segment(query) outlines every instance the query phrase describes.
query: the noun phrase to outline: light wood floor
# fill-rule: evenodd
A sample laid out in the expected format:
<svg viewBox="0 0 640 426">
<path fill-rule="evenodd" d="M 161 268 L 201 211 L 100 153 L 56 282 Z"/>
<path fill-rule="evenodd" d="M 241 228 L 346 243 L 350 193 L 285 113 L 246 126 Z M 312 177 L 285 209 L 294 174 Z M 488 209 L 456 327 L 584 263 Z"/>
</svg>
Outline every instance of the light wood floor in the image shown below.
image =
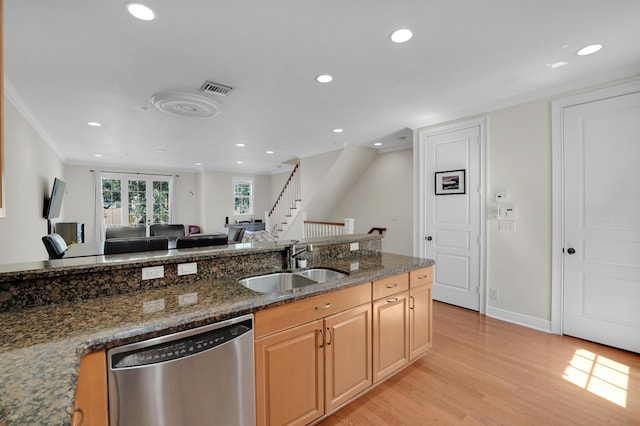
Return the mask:
<svg viewBox="0 0 640 426">
<path fill-rule="evenodd" d="M 619 350 L 566 336 L 551 335 L 482 316 L 475 312 L 440 303 L 434 302 L 434 346 L 425 357 L 325 420 L 320 425 L 528 425 L 640 425 L 640 355 Z"/>
</svg>

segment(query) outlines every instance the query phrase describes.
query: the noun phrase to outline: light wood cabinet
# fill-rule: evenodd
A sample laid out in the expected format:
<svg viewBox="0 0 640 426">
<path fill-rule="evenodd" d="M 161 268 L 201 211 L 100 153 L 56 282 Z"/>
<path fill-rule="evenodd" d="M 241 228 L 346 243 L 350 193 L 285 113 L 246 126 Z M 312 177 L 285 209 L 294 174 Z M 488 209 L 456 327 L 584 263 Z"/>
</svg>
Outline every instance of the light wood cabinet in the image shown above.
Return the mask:
<svg viewBox="0 0 640 426">
<path fill-rule="evenodd" d="M 74 411 L 71 424 L 74 426 L 108 426 L 108 410 L 106 368 L 106 351 L 92 352 L 83 356 L 80 363 L 78 381 L 76 391 L 74 407 Z"/>
<path fill-rule="evenodd" d="M 256 340 L 255 346 L 256 380 L 256 417 L 258 425 L 305 425 L 324 414 L 324 399 L 323 324 L 321 319 Z"/>
<path fill-rule="evenodd" d="M 372 379 L 371 304 L 362 305 L 324 319 L 324 327 L 326 344 L 324 356 L 325 362 L 325 394 L 326 412 L 331 411 L 366 389 L 372 384 Z"/>
<path fill-rule="evenodd" d="M 392 374 L 409 363 L 409 297 L 408 290 L 400 293 L 394 294 L 373 302 L 373 366 L 374 384 Z"/>
<path fill-rule="evenodd" d="M 409 323 L 410 337 L 410 362 L 424 354 L 432 345 L 432 279 L 433 267 L 422 268 L 422 269 L 410 272 L 409 276 L 410 292 L 409 311 L 410 319 Z"/>
<path fill-rule="evenodd" d="M 351 399 L 372 384 L 371 323 L 371 284 L 362 285 L 257 312 L 255 316 L 256 400 L 257 425 L 303 425 L 309 423 Z M 324 314 L 321 318 L 313 319 Z"/>
</svg>

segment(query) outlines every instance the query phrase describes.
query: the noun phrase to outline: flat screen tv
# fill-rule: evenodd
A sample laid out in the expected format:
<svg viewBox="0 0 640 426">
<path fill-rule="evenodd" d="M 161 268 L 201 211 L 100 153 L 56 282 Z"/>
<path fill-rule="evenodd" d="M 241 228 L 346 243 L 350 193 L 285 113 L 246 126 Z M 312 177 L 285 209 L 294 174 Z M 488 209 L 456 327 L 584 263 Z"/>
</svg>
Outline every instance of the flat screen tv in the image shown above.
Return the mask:
<svg viewBox="0 0 640 426">
<path fill-rule="evenodd" d="M 59 217 L 63 198 L 66 184 L 61 180 L 55 177 L 52 190 L 50 198 L 45 198 L 43 213 L 44 219 L 51 219 Z"/>
</svg>

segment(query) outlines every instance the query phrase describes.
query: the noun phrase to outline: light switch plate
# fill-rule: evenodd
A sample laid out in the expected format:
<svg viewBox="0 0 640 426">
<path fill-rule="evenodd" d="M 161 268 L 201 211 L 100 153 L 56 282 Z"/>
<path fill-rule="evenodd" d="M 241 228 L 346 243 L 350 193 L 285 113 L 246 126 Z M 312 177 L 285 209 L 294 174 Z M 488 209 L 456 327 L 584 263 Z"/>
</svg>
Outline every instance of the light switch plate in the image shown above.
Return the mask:
<svg viewBox="0 0 640 426">
<path fill-rule="evenodd" d="M 197 272 L 197 262 L 193 262 L 189 263 L 178 264 L 177 275 L 179 276 L 192 274 L 196 274 Z"/>
<path fill-rule="evenodd" d="M 498 222 L 498 231 L 501 232 L 515 232 L 515 221 L 511 220 L 502 220 Z"/>
<path fill-rule="evenodd" d="M 156 266 L 154 267 L 150 267 L 142 268 L 142 280 L 147 280 L 152 279 L 163 278 L 164 276 L 164 266 Z"/>
</svg>

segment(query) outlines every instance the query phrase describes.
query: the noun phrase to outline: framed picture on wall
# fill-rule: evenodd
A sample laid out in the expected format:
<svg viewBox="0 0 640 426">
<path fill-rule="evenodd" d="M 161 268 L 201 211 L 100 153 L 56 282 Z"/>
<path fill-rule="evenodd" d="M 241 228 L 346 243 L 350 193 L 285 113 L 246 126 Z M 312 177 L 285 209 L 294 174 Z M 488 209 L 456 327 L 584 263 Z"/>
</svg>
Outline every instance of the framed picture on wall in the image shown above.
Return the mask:
<svg viewBox="0 0 640 426">
<path fill-rule="evenodd" d="M 465 169 L 455 170 L 437 172 L 435 174 L 435 194 L 438 195 L 464 194 L 466 192 L 465 183 Z"/>
</svg>

